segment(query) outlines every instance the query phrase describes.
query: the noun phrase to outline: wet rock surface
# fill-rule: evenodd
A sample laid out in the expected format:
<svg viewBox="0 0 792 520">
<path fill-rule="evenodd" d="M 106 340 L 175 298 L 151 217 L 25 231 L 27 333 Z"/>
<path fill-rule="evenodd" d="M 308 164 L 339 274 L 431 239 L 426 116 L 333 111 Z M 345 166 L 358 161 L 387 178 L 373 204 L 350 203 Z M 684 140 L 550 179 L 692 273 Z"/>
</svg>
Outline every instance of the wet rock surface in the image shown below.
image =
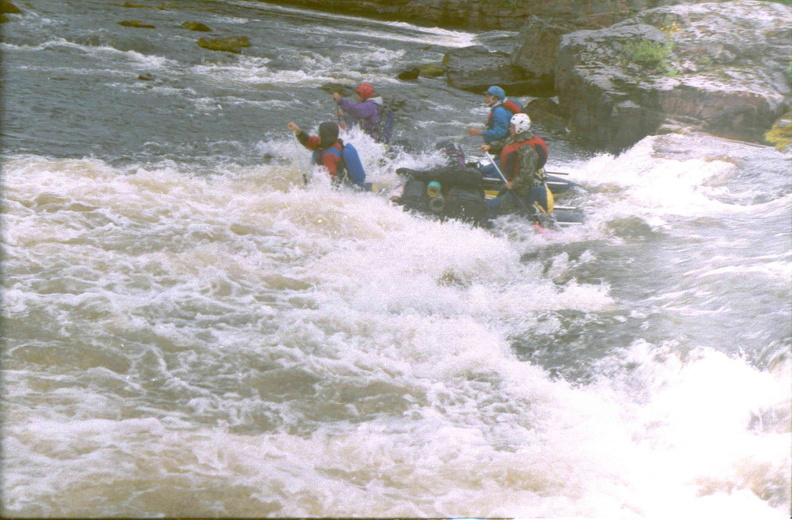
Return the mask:
<svg viewBox="0 0 792 520">
<path fill-rule="evenodd" d="M 569 129 L 596 147 L 617 151 L 627 148 L 645 136 L 654 133 L 701 130 L 732 138 L 762 143 L 764 133 L 792 102 L 792 86 L 785 70 L 792 54 L 792 8 L 777 3 L 753 1 L 676 6 L 645 11 L 628 20 L 598 31 L 579 31 L 563 36 L 558 51 L 555 86 L 559 101 L 568 117 Z"/>
</svg>

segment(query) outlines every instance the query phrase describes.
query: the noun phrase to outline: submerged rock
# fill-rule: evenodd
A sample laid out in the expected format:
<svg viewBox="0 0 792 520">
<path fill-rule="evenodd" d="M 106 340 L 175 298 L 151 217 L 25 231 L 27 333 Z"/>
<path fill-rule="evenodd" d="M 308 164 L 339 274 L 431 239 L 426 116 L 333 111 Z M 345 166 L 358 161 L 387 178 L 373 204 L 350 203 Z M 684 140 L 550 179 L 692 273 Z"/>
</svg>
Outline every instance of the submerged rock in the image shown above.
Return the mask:
<svg viewBox="0 0 792 520">
<path fill-rule="evenodd" d="M 129 8 L 148 8 L 160 10 L 165 10 L 165 6 L 155 6 L 151 5 L 139 4 L 132 2 L 126 1 L 122 6 L 122 7 Z"/>
<path fill-rule="evenodd" d="M 445 75 L 446 70 L 442 66 L 429 64 L 412 66 L 409 70 L 406 70 L 398 74 L 397 78 L 401 80 L 415 80 L 420 77 L 431 78 L 439 77 Z"/>
<path fill-rule="evenodd" d="M 137 28 L 145 28 L 150 29 L 157 28 L 153 25 L 147 24 L 139 20 L 127 20 L 123 21 L 117 22 L 121 26 Z"/>
<path fill-rule="evenodd" d="M 196 44 L 201 47 L 209 50 L 236 53 L 241 53 L 241 49 L 245 47 L 249 47 L 250 43 L 248 38 L 244 36 L 231 36 L 226 38 L 216 39 L 201 38 Z"/>
<path fill-rule="evenodd" d="M 445 75 L 446 71 L 444 67 L 437 65 L 428 64 L 424 64 L 419 67 L 420 71 L 420 75 L 424 77 L 437 77 Z"/>
<path fill-rule="evenodd" d="M 210 32 L 213 30 L 206 25 L 198 22 L 184 22 L 180 27 L 190 30 L 194 31 L 205 32 Z"/>
<path fill-rule="evenodd" d="M 0 0 L 0 14 L 21 14 L 22 12 L 16 5 L 11 2 L 7 0 Z"/>
<path fill-rule="evenodd" d="M 792 54 L 792 7 L 772 2 L 742 0 L 733 2 L 684 5 L 648 10 L 606 29 L 571 33 L 562 37 L 555 69 L 557 94 L 561 105 L 569 116 L 569 128 L 585 141 L 597 147 L 617 152 L 631 146 L 646 135 L 665 132 L 702 130 L 727 137 L 761 143 L 765 132 L 792 104 L 792 86 L 784 71 Z"/>
<path fill-rule="evenodd" d="M 409 70 L 402 72 L 397 75 L 397 78 L 401 80 L 417 80 L 420 75 L 421 70 L 417 67 L 414 67 Z"/>
</svg>

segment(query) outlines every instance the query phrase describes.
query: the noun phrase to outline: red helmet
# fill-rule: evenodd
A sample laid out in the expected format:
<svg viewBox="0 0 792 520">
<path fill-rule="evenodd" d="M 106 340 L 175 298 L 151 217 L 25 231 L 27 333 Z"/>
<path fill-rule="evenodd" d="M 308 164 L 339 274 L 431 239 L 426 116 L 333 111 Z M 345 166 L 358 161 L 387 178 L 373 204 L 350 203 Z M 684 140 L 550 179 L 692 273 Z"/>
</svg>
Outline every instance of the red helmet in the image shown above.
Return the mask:
<svg viewBox="0 0 792 520">
<path fill-rule="evenodd" d="M 374 90 L 373 86 L 369 83 L 364 82 L 359 85 L 354 91 L 361 96 L 364 100 L 369 98 L 374 95 Z"/>
</svg>

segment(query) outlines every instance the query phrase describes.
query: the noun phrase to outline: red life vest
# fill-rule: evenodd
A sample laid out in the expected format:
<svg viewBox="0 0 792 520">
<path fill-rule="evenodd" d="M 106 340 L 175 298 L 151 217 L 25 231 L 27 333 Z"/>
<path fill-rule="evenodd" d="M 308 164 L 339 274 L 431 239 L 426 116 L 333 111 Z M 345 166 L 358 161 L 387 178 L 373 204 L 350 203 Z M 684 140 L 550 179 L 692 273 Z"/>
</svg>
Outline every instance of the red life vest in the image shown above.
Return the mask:
<svg viewBox="0 0 792 520">
<path fill-rule="evenodd" d="M 509 100 L 508 100 L 503 103 L 504 108 L 505 108 L 514 114 L 516 114 L 522 112 L 522 108 L 517 104 Z"/>
<path fill-rule="evenodd" d="M 486 125 L 488 129 L 492 129 L 494 125 L 493 118 L 494 111 L 498 106 L 502 107 L 508 111 L 512 113 L 512 115 L 522 112 L 522 108 L 516 103 L 508 100 L 503 103 L 493 107 L 488 116 Z"/>
<path fill-rule="evenodd" d="M 506 178 L 510 181 L 516 176 L 519 170 L 519 164 L 516 153 L 523 145 L 531 145 L 537 153 L 538 157 L 537 169 L 541 169 L 546 163 L 548 155 L 548 150 L 546 142 L 538 136 L 535 136 L 530 139 L 524 141 L 511 143 L 505 146 L 501 153 L 500 160 L 500 164 Z"/>
<path fill-rule="evenodd" d="M 343 144 L 340 139 L 326 149 L 315 148 L 313 154 L 312 159 L 314 164 L 326 167 L 330 173 L 331 177 L 334 177 L 340 173 L 342 173 L 343 165 L 342 156 Z"/>
</svg>

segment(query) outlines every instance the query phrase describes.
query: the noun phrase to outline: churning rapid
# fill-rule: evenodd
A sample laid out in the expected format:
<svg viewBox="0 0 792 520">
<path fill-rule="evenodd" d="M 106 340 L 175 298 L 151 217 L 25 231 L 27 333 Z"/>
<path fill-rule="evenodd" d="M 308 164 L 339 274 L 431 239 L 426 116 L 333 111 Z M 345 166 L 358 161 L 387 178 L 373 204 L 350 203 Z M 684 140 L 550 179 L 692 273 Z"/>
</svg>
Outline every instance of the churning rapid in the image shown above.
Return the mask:
<svg viewBox="0 0 792 520">
<path fill-rule="evenodd" d="M 506 33 L 474 34 L 283 8 L 257 2 L 188 0 L 163 9 L 125 8 L 119 2 L 38 0 L 3 25 L 3 358 L 2 515 L 23 517 L 150 516 L 335 517 L 520 517 L 780 519 L 789 517 L 792 234 L 792 160 L 771 148 L 698 135 L 649 137 L 619 156 L 586 153 L 563 136 L 548 134 L 551 170 L 570 173 L 583 189 L 564 203 L 582 208 L 586 223 L 544 235 L 517 217 L 503 218 L 489 230 L 407 214 L 381 194 L 334 190 L 285 126 L 291 120 L 312 131 L 333 115 L 333 100 L 323 85 L 365 82 L 409 100 L 411 110 L 398 114 L 393 154 L 354 130 L 341 136 L 356 144 L 373 182 L 393 185 L 396 167 L 424 167 L 438 162 L 434 142 L 452 137 L 474 156 L 480 141 L 463 130 L 487 116 L 479 95 L 449 89 L 442 78 L 405 82 L 393 78 L 416 63 L 436 63 L 452 48 L 506 39 Z M 188 20 L 206 23 L 216 36 L 245 35 L 252 43 L 242 54 L 215 53 L 195 45 L 200 34 L 179 27 Z M 139 19 L 155 29 L 118 26 L 118 22 Z"/>
</svg>

